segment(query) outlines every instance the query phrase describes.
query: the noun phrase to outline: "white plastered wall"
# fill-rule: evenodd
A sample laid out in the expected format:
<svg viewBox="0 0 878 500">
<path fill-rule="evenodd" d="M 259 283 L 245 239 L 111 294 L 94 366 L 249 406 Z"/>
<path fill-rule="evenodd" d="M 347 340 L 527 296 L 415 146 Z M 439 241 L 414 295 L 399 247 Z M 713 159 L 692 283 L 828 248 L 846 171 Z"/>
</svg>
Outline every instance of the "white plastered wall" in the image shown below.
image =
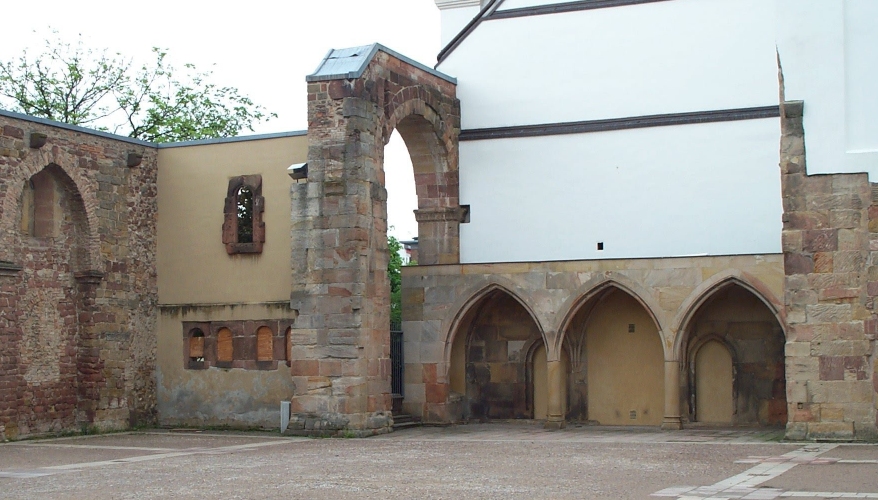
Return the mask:
<svg viewBox="0 0 878 500">
<path fill-rule="evenodd" d="M 471 222 L 461 226 L 461 258 L 464 263 L 779 253 L 782 211 L 778 159 L 780 129 L 777 118 L 516 139 L 462 141 L 460 148 L 461 203 L 471 205 Z M 463 130 L 769 106 L 778 104 L 774 3 L 759 0 L 676 0 L 665 2 L 482 22 L 437 68 L 458 78 Z M 536 0 L 506 0 L 504 9 L 552 3 Z"/>
<path fill-rule="evenodd" d="M 461 225 L 461 259 L 464 263 L 715 255 L 779 253 L 782 211 L 778 155 L 779 119 L 741 121 L 529 138 L 461 142 L 461 203 L 471 205 L 471 223 Z M 604 251 L 597 250 L 597 242 L 604 242 Z"/>
<path fill-rule="evenodd" d="M 462 129 L 549 123 L 773 105 L 779 101 L 774 30 L 774 4 L 760 0 L 676 0 L 665 2 L 557 14 L 484 21 L 437 68 L 458 78 L 458 95 L 462 104 Z"/>
<path fill-rule="evenodd" d="M 872 179 L 878 178 L 878 122 L 874 118 L 878 112 L 874 83 L 878 77 L 878 32 L 875 27 L 878 22 L 878 3 L 874 0 L 776 0 L 777 14 L 777 48 L 784 76 L 785 99 L 805 101 L 804 122 L 809 173 L 868 172 Z"/>
<path fill-rule="evenodd" d="M 437 7 L 440 9 L 441 21 L 441 45 L 445 46 L 464 29 L 467 25 L 480 11 L 480 4 L 479 0 L 436 0 Z"/>
</svg>

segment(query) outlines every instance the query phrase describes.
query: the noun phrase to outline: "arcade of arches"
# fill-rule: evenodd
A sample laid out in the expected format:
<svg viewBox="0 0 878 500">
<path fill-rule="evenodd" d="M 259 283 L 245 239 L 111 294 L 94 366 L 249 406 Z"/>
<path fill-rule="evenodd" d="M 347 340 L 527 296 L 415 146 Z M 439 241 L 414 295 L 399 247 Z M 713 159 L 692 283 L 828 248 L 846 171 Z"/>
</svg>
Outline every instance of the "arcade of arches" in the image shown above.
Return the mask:
<svg viewBox="0 0 878 500">
<path fill-rule="evenodd" d="M 472 287 L 461 278 L 443 279 L 443 273 L 424 277 L 427 269 L 405 269 L 403 278 L 404 296 L 418 303 L 406 303 L 409 313 L 421 314 L 423 321 L 403 323 L 421 334 L 417 342 L 406 339 L 407 351 L 420 362 L 407 358 L 407 370 L 426 373 L 422 405 L 425 418 L 438 422 L 497 419 L 545 419 L 547 427 L 563 426 L 564 421 L 608 425 L 644 425 L 671 428 L 687 425 L 783 426 L 787 420 L 784 344 L 784 332 L 773 307 L 770 290 L 752 275 L 742 279 L 716 276 L 676 291 L 675 309 L 665 308 L 672 282 L 651 291 L 632 280 L 643 272 L 593 272 L 601 263 L 587 262 L 580 273 L 553 272 L 550 265 L 489 265 L 495 270 L 514 269 L 528 272 L 472 275 Z M 436 320 L 438 309 L 425 298 L 435 294 L 449 296 L 450 289 L 461 290 L 462 300 L 444 311 L 455 320 Z M 437 338 L 436 349 L 440 348 L 444 329 L 447 340 L 435 367 L 424 358 L 436 351 L 426 340 Z M 419 379 L 408 375 L 407 395 L 420 395 Z M 682 270 L 650 271 L 651 280 L 666 279 Z M 682 265 L 711 265 L 714 258 L 680 260 Z M 431 282 L 426 291 L 406 289 L 407 284 Z M 415 398 L 407 396 L 406 408 L 417 413 Z M 570 289 L 545 287 L 566 281 Z M 677 335 L 668 333 L 676 318 Z M 447 396 L 437 387 L 447 383 Z M 447 379 L 443 379 L 442 368 L 447 367 Z"/>
</svg>

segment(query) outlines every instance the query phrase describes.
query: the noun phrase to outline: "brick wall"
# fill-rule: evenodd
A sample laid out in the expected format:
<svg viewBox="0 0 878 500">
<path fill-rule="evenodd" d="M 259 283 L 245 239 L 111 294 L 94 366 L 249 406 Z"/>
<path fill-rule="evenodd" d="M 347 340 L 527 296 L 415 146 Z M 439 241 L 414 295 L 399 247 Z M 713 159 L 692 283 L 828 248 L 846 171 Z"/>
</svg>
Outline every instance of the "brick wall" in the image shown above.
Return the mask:
<svg viewBox="0 0 878 500">
<path fill-rule="evenodd" d="M 156 178 L 156 149 L 140 143 L 118 140 L 67 127 L 59 127 L 3 115 L 0 119 L 0 315 L 0 422 L 4 435 L 11 438 L 90 427 L 123 428 L 132 423 L 149 423 L 155 418 L 155 326 L 157 293 L 155 268 Z M 32 189 L 27 181 L 40 172 L 50 177 L 53 193 L 32 208 Z M 55 228 L 47 233 L 28 229 L 28 217 L 35 213 L 38 221 L 48 216 Z M 141 164 L 128 168 L 128 154 L 133 152 L 144 156 Z M 45 134 L 45 145 L 32 148 L 32 136 Z M 53 213 L 45 212 L 47 205 L 56 207 Z"/>
</svg>

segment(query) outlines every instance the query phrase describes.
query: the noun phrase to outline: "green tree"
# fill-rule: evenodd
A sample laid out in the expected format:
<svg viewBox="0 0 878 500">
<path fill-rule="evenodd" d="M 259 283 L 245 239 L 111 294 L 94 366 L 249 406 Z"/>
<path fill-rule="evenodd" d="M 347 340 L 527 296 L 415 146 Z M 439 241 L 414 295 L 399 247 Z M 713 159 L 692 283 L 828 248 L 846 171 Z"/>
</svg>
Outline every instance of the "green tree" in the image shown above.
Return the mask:
<svg viewBox="0 0 878 500">
<path fill-rule="evenodd" d="M 26 51 L 16 58 L 0 63 L 0 104 L 10 110 L 66 123 L 90 127 L 153 142 L 167 142 L 233 136 L 245 129 L 252 130 L 252 125 L 277 116 L 267 112 L 233 87 L 220 86 L 210 81 L 211 73 L 198 71 L 193 64 L 185 64 L 181 75 L 166 61 L 167 51 L 153 47 L 154 61 L 138 67 L 120 54 L 86 47 L 81 37 L 73 44 L 61 40 L 57 32 L 53 32 L 54 38 L 46 40 L 43 52 L 38 54 Z"/>
<path fill-rule="evenodd" d="M 389 253 L 388 270 L 388 275 L 390 283 L 390 302 L 391 306 L 390 317 L 391 324 L 399 324 L 401 321 L 401 269 L 403 262 L 400 253 L 402 246 L 396 237 L 392 236 L 388 236 L 388 249 Z"/>
</svg>

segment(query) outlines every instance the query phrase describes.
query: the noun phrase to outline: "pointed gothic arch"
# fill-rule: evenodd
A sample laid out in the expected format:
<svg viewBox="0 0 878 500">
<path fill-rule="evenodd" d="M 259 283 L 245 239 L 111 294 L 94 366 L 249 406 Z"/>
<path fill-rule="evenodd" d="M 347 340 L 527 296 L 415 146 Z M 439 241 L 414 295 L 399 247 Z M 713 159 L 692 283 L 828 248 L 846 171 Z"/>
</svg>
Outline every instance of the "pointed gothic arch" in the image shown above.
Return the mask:
<svg viewBox="0 0 878 500">
<path fill-rule="evenodd" d="M 543 341 L 547 348 L 550 341 L 542 322 L 532 306 L 518 294 L 514 292 L 514 284 L 498 276 L 494 276 L 490 281 L 482 283 L 470 288 L 467 292 L 461 294 L 457 301 L 450 307 L 449 311 L 457 311 L 449 319 L 443 322 L 442 333 L 445 345 L 444 358 L 446 364 L 450 364 L 452 346 L 459 333 L 461 326 L 465 323 L 468 316 L 491 294 L 499 291 L 513 298 L 529 315 L 539 330 Z"/>
<path fill-rule="evenodd" d="M 664 334 L 663 322 L 657 312 L 663 311 L 654 301 L 652 295 L 644 288 L 634 281 L 619 273 L 607 272 L 594 277 L 576 290 L 559 310 L 558 322 L 556 330 L 558 334 L 555 340 L 555 349 L 559 350 L 564 343 L 568 331 L 574 318 L 581 309 L 610 288 L 619 290 L 629 295 L 643 307 L 655 325 L 661 339 L 666 359 L 668 355 Z"/>
<path fill-rule="evenodd" d="M 766 285 L 756 278 L 740 271 L 731 269 L 717 274 L 706 280 L 693 290 L 691 294 L 684 300 L 671 324 L 671 331 L 676 333 L 671 351 L 672 359 L 682 361 L 686 359 L 685 354 L 688 328 L 693 318 L 703 304 L 716 294 L 729 286 L 738 286 L 750 292 L 765 305 L 774 316 L 786 337 L 785 312 L 783 305 Z"/>
<path fill-rule="evenodd" d="M 34 176 L 48 168 L 66 185 L 72 196 L 81 206 L 84 213 L 85 243 L 84 248 L 85 258 L 80 267 L 79 272 L 95 271 L 100 269 L 100 239 L 97 231 L 98 221 L 96 212 L 97 202 L 97 183 L 78 168 L 79 159 L 63 148 L 46 148 L 31 152 L 14 170 L 10 171 L 10 177 L 7 189 L 0 203 L 0 232 L 3 243 L 0 247 L 0 261 L 15 262 L 15 256 L 7 254 L 13 246 L 9 239 L 15 234 L 15 230 L 19 223 L 15 218 L 20 212 L 19 206 L 26 182 Z"/>
</svg>

